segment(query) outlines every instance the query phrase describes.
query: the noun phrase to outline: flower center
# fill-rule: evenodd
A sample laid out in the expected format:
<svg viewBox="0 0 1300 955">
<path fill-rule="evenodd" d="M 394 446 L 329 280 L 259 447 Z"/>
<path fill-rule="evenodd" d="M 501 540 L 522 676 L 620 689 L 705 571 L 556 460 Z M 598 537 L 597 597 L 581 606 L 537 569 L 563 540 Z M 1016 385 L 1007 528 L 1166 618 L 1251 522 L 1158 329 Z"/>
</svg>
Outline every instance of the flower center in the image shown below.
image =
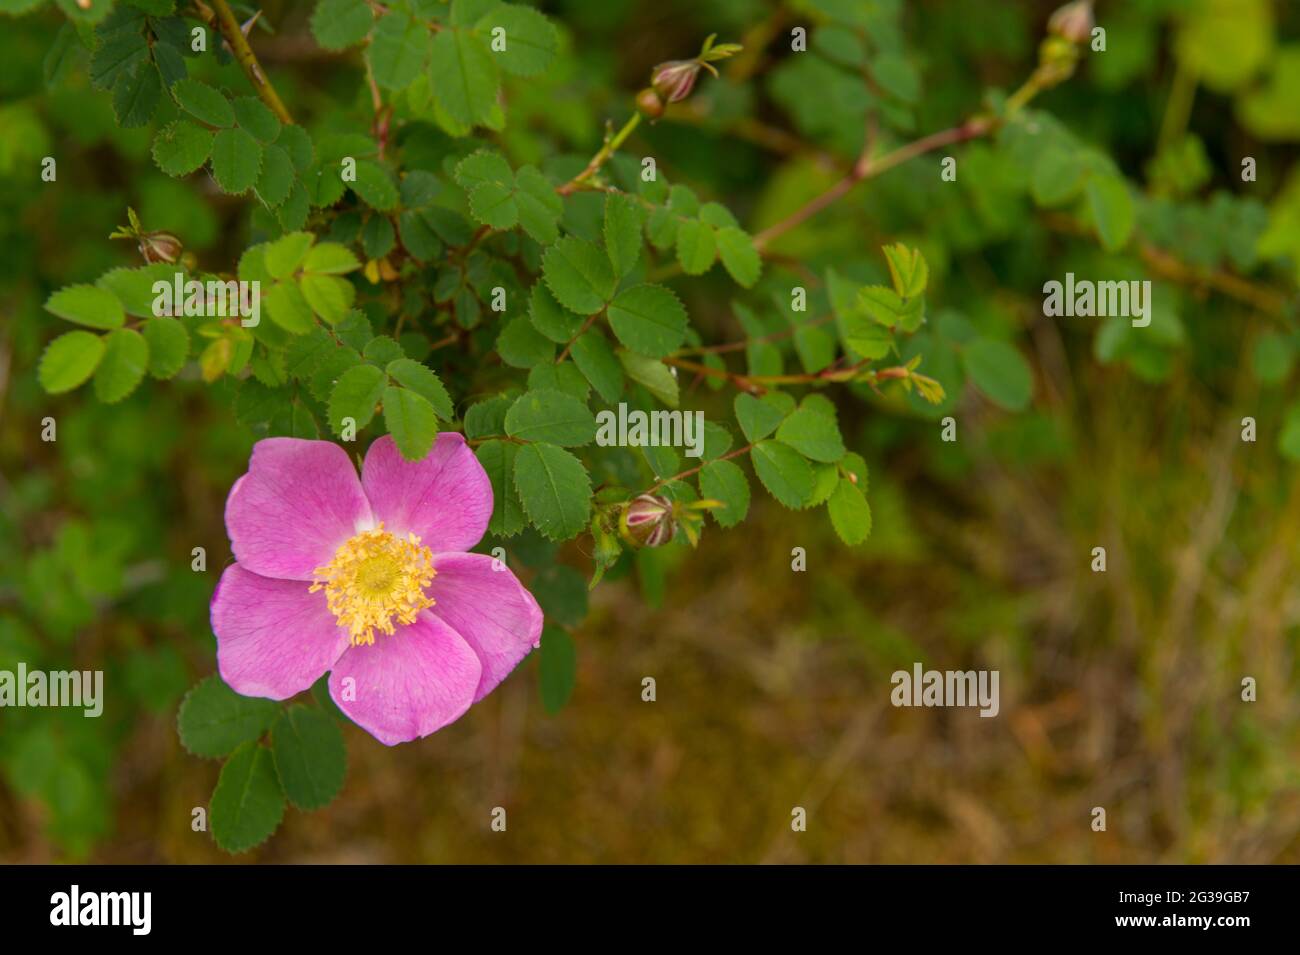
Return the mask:
<svg viewBox="0 0 1300 955">
<path fill-rule="evenodd" d="M 405 540 L 385 530 L 381 522 L 377 528 L 358 533 L 339 547 L 330 563 L 313 571 L 313 582 L 308 592 L 325 591 L 329 610 L 334 614 L 339 625 L 350 632 L 352 645 L 373 644 L 376 630 L 392 636 L 396 624 L 412 624 L 420 611 L 434 605 L 434 600 L 423 592 L 436 574 L 432 564 L 432 551 L 421 545 L 419 537 L 409 532 Z"/>
</svg>

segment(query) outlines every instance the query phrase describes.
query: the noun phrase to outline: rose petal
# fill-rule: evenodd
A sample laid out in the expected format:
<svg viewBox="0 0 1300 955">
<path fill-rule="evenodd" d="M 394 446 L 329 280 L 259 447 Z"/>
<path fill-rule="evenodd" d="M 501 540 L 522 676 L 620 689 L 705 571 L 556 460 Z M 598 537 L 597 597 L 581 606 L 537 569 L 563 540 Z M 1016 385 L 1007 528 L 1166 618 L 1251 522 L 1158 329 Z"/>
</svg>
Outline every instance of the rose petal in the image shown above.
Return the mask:
<svg viewBox="0 0 1300 955">
<path fill-rule="evenodd" d="M 247 570 L 266 577 L 311 581 L 313 570 L 328 563 L 342 543 L 359 531 L 374 526 L 371 511 L 354 468 L 346 452 L 332 442 L 270 437 L 255 444 L 247 473 L 234 483 L 226 503 L 225 520 L 235 558 Z"/>
<path fill-rule="evenodd" d="M 338 627 L 322 592 L 310 593 L 305 582 L 262 577 L 234 564 L 225 569 L 211 602 L 211 624 L 217 639 L 217 660 L 222 679 L 239 694 L 282 700 L 308 689 L 333 665 L 349 644 L 349 632 Z"/>
<path fill-rule="evenodd" d="M 426 611 L 413 624 L 398 628 L 394 635 L 376 634 L 376 643 L 349 647 L 334 665 L 329 681 L 331 697 L 351 719 L 387 746 L 428 735 L 459 718 L 471 706 L 482 668 L 474 651 L 447 625 Z"/>
<path fill-rule="evenodd" d="M 412 462 L 402 459 L 391 436 L 384 436 L 371 443 L 362 468 L 362 483 L 376 520 L 383 522 L 386 530 L 401 536 L 413 531 L 432 551 L 465 551 L 477 544 L 485 532 L 493 510 L 491 481 L 460 433 L 444 432 L 439 434 L 430 453 L 422 461 Z"/>
<path fill-rule="evenodd" d="M 436 603 L 428 610 L 453 628 L 474 651 L 482 663 L 482 673 L 473 699 L 476 703 L 497 686 L 534 647 L 542 629 L 543 615 L 536 601 L 504 563 L 498 564 L 500 570 L 493 570 L 494 559 L 488 555 L 464 553 L 435 554 L 433 563 L 437 572 L 426 592 Z"/>
</svg>

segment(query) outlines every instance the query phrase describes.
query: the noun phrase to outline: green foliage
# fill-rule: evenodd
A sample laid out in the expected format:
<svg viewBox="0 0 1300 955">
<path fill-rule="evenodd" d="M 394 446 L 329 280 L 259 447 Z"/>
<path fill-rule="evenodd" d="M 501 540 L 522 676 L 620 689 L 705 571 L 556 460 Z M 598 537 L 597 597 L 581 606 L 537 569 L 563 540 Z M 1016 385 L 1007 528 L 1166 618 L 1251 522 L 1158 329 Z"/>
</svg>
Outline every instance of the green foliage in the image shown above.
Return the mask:
<svg viewBox="0 0 1300 955">
<path fill-rule="evenodd" d="M 543 630 L 541 638 L 539 691 L 544 709 L 549 713 L 556 713 L 568 703 L 576 684 L 576 652 L 573 639 L 567 631 L 558 626 L 546 625 Z"/>
<path fill-rule="evenodd" d="M 338 440 L 352 454 L 387 433 L 408 461 L 427 456 L 440 431 L 463 431 L 493 485 L 490 533 L 537 596 L 548 619 L 538 664 L 543 705 L 553 713 L 571 697 L 589 585 L 635 571 L 646 598 L 662 597 L 682 550 L 771 507 L 794 511 L 831 546 L 876 546 L 901 548 L 894 464 L 942 482 L 970 467 L 975 425 L 1030 433 L 1059 393 L 1059 356 L 1096 358 L 1099 374 L 1150 383 L 1214 374 L 1237 339 L 1207 329 L 1226 295 L 1243 301 L 1234 329 L 1267 311 L 1268 330 L 1247 332 L 1248 373 L 1280 395 L 1295 375 L 1295 293 L 1266 287 L 1300 274 L 1300 177 L 1260 149 L 1260 185 L 1214 166 L 1242 143 L 1216 140 L 1212 123 L 1183 124 L 1165 98 L 1126 113 L 1167 19 L 1170 65 L 1262 141 L 1295 142 L 1300 63 L 1264 1 L 1134 5 L 1131 35 L 1070 79 L 1040 69 L 1021 10 L 999 11 L 1004 31 L 917 30 L 901 4 L 794 4 L 810 49 L 725 75 L 734 46 L 706 41 L 693 97 L 644 123 L 604 41 L 579 17 L 561 28 L 532 6 L 483 0 L 373 5 L 362 0 L 318 0 L 301 38 L 332 54 L 310 66 L 273 59 L 251 77 L 209 30 L 209 51 L 190 47 L 191 17 L 168 4 L 96 2 L 88 12 L 67 3 L 16 22 L 49 47 L 43 63 L 15 61 L 14 100 L 0 109 L 0 169 L 20 183 L 4 193 L 18 354 L 39 387 L 17 395 L 23 413 L 40 420 L 48 404 L 85 413 L 84 433 L 109 446 L 146 410 L 175 406 L 207 413 L 197 457 L 230 482 L 253 439 L 281 435 Z M 285 800 L 304 810 L 326 805 L 341 789 L 346 763 L 335 715 L 325 708 L 242 698 L 209 676 L 181 704 L 177 728 L 189 753 L 228 758 L 212 801 L 212 834 L 230 852 L 257 846 L 280 824 Z M 60 515 L 54 539 L 24 573 L 32 619 L 64 641 L 121 592 L 127 552 L 137 570 L 167 545 L 159 505 L 143 505 L 141 544 L 92 508 L 86 527 Z M 1094 279 L 1158 279 L 1149 327 L 1120 316 L 1043 329 L 1039 287 L 1069 270 Z M 167 486 L 158 458 L 185 444 L 174 416 L 154 447 L 143 442 L 122 462 L 85 436 L 59 464 L 75 476 L 94 447 L 107 510 Z M 704 412 L 704 451 L 598 440 L 598 414 L 621 409 L 651 415 Z M 673 543 L 647 549 L 619 529 L 628 502 L 647 493 L 672 505 Z M 33 769 L 34 791 L 58 791 L 41 755 L 75 743 L 32 736 L 5 758 Z M 975 90 L 949 66 L 996 59 L 987 76 L 1033 76 L 1021 90 Z M 261 320 L 213 303 L 211 288 L 258 282 Z M 45 154 L 58 156 L 65 199 L 24 197 Z M 1295 407 L 1267 425 L 1282 459 L 1300 460 Z M 194 305 L 157 306 L 155 282 L 201 283 Z M 160 674 L 156 697 L 170 701 L 167 674 L 188 664 L 149 656 L 138 672 Z M 935 451 L 938 418 L 959 419 L 964 440 Z M 1151 111 L 1169 109 L 1168 129 L 1142 143 Z M 22 492 L 37 499 L 63 480 L 49 475 Z M 90 781 L 108 776 L 89 758 L 75 763 Z M 743 11 L 728 11 L 728 29 L 752 28 Z M 129 198 L 128 224 L 104 239 Z M 276 30 L 303 26 L 268 9 Z M 46 218 L 58 236 L 24 234 Z M 939 159 L 952 157 L 959 175 L 944 179 Z M 107 549 L 106 571 L 86 555 Z M 881 478 L 868 490 L 867 458 Z"/>
<path fill-rule="evenodd" d="M 285 795 L 294 806 L 304 810 L 320 809 L 332 802 L 342 788 L 346 767 L 346 752 L 342 736 L 336 720 L 319 708 L 294 705 L 282 710 L 270 731 L 272 752 L 276 771 Z"/>
<path fill-rule="evenodd" d="M 537 442 L 524 445 L 516 455 L 514 478 L 523 509 L 540 533 L 553 540 L 563 540 L 574 536 L 586 527 L 591 507 L 591 485 L 587 472 L 580 460 L 568 451 L 549 443 Z"/>
<path fill-rule="evenodd" d="M 217 676 L 210 676 L 199 683 L 187 694 L 179 710 L 178 726 L 181 743 L 194 755 L 205 757 L 219 757 L 228 755 L 242 744 L 257 740 L 274 723 L 280 708 L 271 701 L 241 696 L 233 691 Z"/>
<path fill-rule="evenodd" d="M 271 751 L 255 742 L 245 742 L 234 751 L 223 767 L 210 803 L 210 823 L 213 837 L 220 847 L 231 853 L 245 852 L 261 844 L 278 828 L 284 813 L 285 799 Z"/>
</svg>

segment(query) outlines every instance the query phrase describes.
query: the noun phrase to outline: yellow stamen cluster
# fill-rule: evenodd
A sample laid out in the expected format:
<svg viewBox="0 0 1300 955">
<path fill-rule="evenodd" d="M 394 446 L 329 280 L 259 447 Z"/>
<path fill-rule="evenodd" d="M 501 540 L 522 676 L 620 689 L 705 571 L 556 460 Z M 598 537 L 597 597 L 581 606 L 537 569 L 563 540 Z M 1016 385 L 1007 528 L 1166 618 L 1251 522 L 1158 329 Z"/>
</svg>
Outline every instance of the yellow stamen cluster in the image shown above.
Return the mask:
<svg viewBox="0 0 1300 955">
<path fill-rule="evenodd" d="M 430 548 L 420 545 L 420 538 L 410 532 L 404 540 L 385 530 L 381 522 L 377 528 L 358 533 L 339 547 L 330 563 L 313 571 L 314 580 L 309 592 L 325 591 L 329 608 L 339 624 L 350 632 L 352 645 L 374 644 L 376 630 L 392 636 L 396 624 L 412 624 L 420 611 L 435 604 L 424 592 L 435 575 Z"/>
</svg>

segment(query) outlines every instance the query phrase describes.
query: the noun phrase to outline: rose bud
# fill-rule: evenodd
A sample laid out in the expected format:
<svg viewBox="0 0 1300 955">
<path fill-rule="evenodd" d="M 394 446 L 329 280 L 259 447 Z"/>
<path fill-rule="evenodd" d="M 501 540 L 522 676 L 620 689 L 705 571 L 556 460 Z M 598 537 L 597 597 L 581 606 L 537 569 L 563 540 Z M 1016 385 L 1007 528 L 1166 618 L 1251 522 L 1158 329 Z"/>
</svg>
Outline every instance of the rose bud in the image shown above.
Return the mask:
<svg viewBox="0 0 1300 955">
<path fill-rule="evenodd" d="M 138 235 L 138 248 L 146 263 L 174 263 L 180 258 L 183 248 L 181 241 L 174 235 L 164 232 L 152 232 Z"/>
<path fill-rule="evenodd" d="M 678 60 L 664 62 L 655 67 L 652 73 L 652 87 L 668 104 L 684 100 L 692 91 L 701 67 L 700 60 Z"/>
<path fill-rule="evenodd" d="M 1076 44 L 1080 44 L 1088 41 L 1094 26 L 1094 18 L 1092 8 L 1092 0 L 1076 0 L 1061 7 L 1054 12 L 1049 20 L 1048 31 Z"/>
<path fill-rule="evenodd" d="M 638 93 L 636 99 L 636 106 L 640 113 L 653 120 L 659 118 L 664 110 L 664 105 L 659 96 L 653 88 L 647 87 Z"/>
<path fill-rule="evenodd" d="M 649 494 L 642 494 L 628 503 L 620 515 L 620 530 L 625 539 L 635 546 L 656 547 L 668 543 L 675 536 L 676 524 L 673 518 L 673 504 L 665 498 Z"/>
</svg>

